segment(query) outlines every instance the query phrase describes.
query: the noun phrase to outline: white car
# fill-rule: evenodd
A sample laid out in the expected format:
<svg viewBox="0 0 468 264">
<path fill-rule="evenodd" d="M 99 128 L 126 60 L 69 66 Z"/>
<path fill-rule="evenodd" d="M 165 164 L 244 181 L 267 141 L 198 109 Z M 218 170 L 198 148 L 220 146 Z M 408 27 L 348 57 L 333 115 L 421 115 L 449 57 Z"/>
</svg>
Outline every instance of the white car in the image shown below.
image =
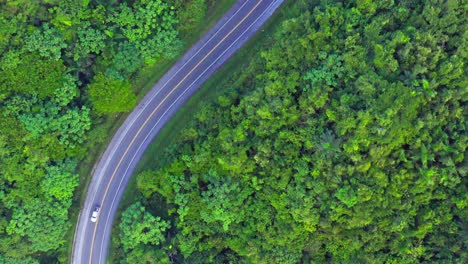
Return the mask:
<svg viewBox="0 0 468 264">
<path fill-rule="evenodd" d="M 91 222 L 96 222 L 99 215 L 99 211 L 100 207 L 98 206 L 96 206 L 93 211 L 91 217 Z"/>
</svg>

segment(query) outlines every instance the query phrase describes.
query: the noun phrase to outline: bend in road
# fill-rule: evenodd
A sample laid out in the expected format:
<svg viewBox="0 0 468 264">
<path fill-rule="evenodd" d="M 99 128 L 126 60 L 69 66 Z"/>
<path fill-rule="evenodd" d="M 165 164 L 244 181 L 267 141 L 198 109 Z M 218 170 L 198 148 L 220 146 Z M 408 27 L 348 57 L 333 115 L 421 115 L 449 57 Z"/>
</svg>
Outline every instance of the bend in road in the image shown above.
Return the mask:
<svg viewBox="0 0 468 264">
<path fill-rule="evenodd" d="M 88 193 L 82 210 L 79 216 L 73 244 L 72 263 L 106 263 L 112 225 L 120 199 L 135 167 L 143 153 L 162 127 L 170 118 L 211 75 L 250 38 L 281 4 L 284 0 L 240 0 L 224 16 L 220 21 L 169 70 L 142 100 L 121 126 L 113 138 L 97 165 L 88 188 Z M 90 220 L 92 209 L 97 205 L 101 205 L 100 215 L 94 224 Z"/>
</svg>

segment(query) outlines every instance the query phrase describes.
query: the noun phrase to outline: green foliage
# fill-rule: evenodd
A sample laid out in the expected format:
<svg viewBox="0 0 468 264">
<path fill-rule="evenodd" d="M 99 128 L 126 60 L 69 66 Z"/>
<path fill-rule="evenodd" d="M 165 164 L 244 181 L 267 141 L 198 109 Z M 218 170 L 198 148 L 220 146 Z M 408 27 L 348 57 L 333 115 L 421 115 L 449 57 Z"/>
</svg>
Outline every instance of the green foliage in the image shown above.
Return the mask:
<svg viewBox="0 0 468 264">
<path fill-rule="evenodd" d="M 119 226 L 121 231 L 120 236 L 121 242 L 124 250 L 129 251 L 143 245 L 151 244 L 152 245 L 158 245 L 164 241 L 164 233 L 170 226 L 170 224 L 159 217 L 155 217 L 148 212 L 145 211 L 145 207 L 139 203 L 135 203 L 125 210 L 122 214 L 121 222 Z"/>
<path fill-rule="evenodd" d="M 96 151 L 109 136 L 109 125 L 116 116 L 100 114 L 130 111 L 137 102 L 130 83 L 141 83 L 142 74 L 138 73 L 141 68 L 167 58 L 176 57 L 182 46 L 177 28 L 180 10 L 186 1 L 147 0 L 129 1 L 49 0 L 41 1 L 15 0 L 11 1 L 0 1 L 0 227 L 0 263 L 63 263 L 67 261 L 69 247 L 64 244 L 70 237 L 72 225 L 69 219 L 73 193 L 78 185 L 77 164 L 90 163 L 95 157 Z M 150 251 L 138 247 L 131 251 L 126 259 L 133 264 L 142 259 L 159 263 L 169 263 L 169 249 Z M 150 245 L 157 241 L 149 239 L 143 241 Z M 168 227 L 161 221 L 161 230 Z"/>
<path fill-rule="evenodd" d="M 170 259 L 169 258 L 165 252 L 161 250 L 156 250 L 153 248 L 146 248 L 140 247 L 133 250 L 125 256 L 126 257 L 119 262 L 122 263 L 127 264 L 138 263 L 142 263 L 140 262 L 149 263 L 167 264 L 171 263 Z"/>
<path fill-rule="evenodd" d="M 16 258 L 5 257 L 1 255 L 0 256 L 0 261 L 1 263 L 10 264 L 38 264 L 40 263 L 36 260 L 30 257 L 18 259 Z"/>
<path fill-rule="evenodd" d="M 90 56 L 90 54 L 98 54 L 107 46 L 105 41 L 107 37 L 105 33 L 98 29 L 93 28 L 88 21 L 88 23 L 83 23 L 82 28 L 77 32 L 77 36 L 78 40 L 75 47 L 74 52 L 74 61 L 78 60 L 81 58 L 85 58 Z"/>
<path fill-rule="evenodd" d="M 42 107 L 40 112 L 33 115 L 22 115 L 18 118 L 23 122 L 25 127 L 30 133 L 29 138 L 36 139 L 42 134 L 49 132 L 57 135 L 60 143 L 74 148 L 78 143 L 83 143 L 85 132 L 90 129 L 91 121 L 89 117 L 89 110 L 85 106 L 81 109 L 68 109 L 65 113 L 61 113 L 59 108 L 50 105 L 46 105 Z"/>
<path fill-rule="evenodd" d="M 74 99 L 79 95 L 79 90 L 77 86 L 76 85 L 76 79 L 71 76 L 66 74 L 64 83 L 63 83 L 61 88 L 57 89 L 54 94 L 54 96 L 52 100 L 59 106 L 63 107 L 68 105 L 73 102 L 71 101 Z"/>
<path fill-rule="evenodd" d="M 466 132 L 466 34 L 461 33 L 465 27 L 465 6 L 458 1 L 319 1 L 315 6 L 303 1 L 295 1 L 288 12 L 289 19 L 282 22 L 260 52 L 219 87 L 230 86 L 213 102 L 205 102 L 166 154 L 168 162 L 158 169 L 146 171 L 137 176 L 137 186 L 147 200 L 148 207 L 167 212 L 172 218 L 174 232 L 165 235 L 177 253 L 176 262 L 203 263 L 464 263 L 468 259 L 466 230 L 467 208 L 466 151 L 468 139 Z"/>
<path fill-rule="evenodd" d="M 22 237 L 31 243 L 29 247 L 32 252 L 45 252 L 56 249 L 65 243 L 63 238 L 63 234 L 69 227 L 67 212 L 71 202 L 70 199 L 66 204 L 57 202 L 47 203 L 40 199 L 34 199 L 29 201 L 21 207 L 16 208 L 13 212 L 9 224 L 6 228 L 6 232 L 13 240 L 17 237 Z"/>
<path fill-rule="evenodd" d="M 22 63 L 15 69 L 8 69 L 5 78 L 7 84 L 28 86 L 13 90 L 15 95 L 10 96 L 0 104 L 1 114 L 0 144 L 3 150 L 0 156 L 0 178 L 2 185 L 0 198 L 4 207 L 5 222 L 1 224 L 5 235 L 0 237 L 0 252 L 6 253 L 8 263 L 34 262 L 27 255 L 56 251 L 65 243 L 64 235 L 71 226 L 68 217 L 68 210 L 71 205 L 73 191 L 78 184 L 78 177 L 74 172 L 77 162 L 65 158 L 77 156 L 81 148 L 77 146 L 86 139 L 86 133 L 90 128 L 91 122 L 86 105 L 80 108 L 73 103 L 79 93 L 74 77 L 64 73 L 64 68 L 61 61 L 41 60 L 39 56 L 27 55 Z M 49 90 L 37 89 L 35 85 L 47 85 Z"/>
<path fill-rule="evenodd" d="M 7 71 L 16 68 L 20 63 L 20 57 L 23 53 L 22 51 L 14 50 L 9 50 L 3 57 L 0 64 L 2 69 L 3 70 Z M 5 94 L 4 97 L 5 97 L 9 94 Z"/>
<path fill-rule="evenodd" d="M 141 67 L 143 63 L 143 60 L 140 53 L 136 47 L 132 43 L 128 42 L 120 42 L 116 52 L 112 58 L 111 65 L 113 65 L 106 70 L 106 75 L 114 77 L 116 79 L 124 79 L 129 77 Z"/>
<path fill-rule="evenodd" d="M 117 80 L 110 78 L 101 73 L 99 73 L 94 79 L 92 83 L 89 86 L 89 95 L 94 107 L 98 113 L 111 113 L 126 112 L 131 110 L 136 104 L 136 97 L 132 90 L 131 84 L 127 81 Z"/>
<path fill-rule="evenodd" d="M 83 143 L 85 137 L 85 133 L 90 129 L 91 124 L 91 120 L 89 116 L 89 110 L 85 105 L 81 108 L 69 106 L 70 101 L 75 97 L 76 93 L 74 84 L 67 82 L 64 87 L 58 90 L 57 95 L 54 101 L 49 101 L 45 103 L 34 96 L 28 97 L 15 96 L 6 102 L 4 114 L 9 114 L 19 119 L 23 124 L 25 129 L 30 132 L 26 138 L 36 140 L 46 135 L 49 136 L 53 135 L 58 139 L 59 143 L 67 146 L 74 147 L 78 144 Z"/>
<path fill-rule="evenodd" d="M 74 173 L 74 171 L 76 164 L 68 160 L 67 161 L 61 162 L 55 166 L 50 166 L 46 168 L 46 174 L 42 183 L 41 187 L 46 197 L 49 201 L 53 201 L 54 198 L 59 201 L 68 202 L 72 199 L 73 191 L 78 185 L 78 175 Z"/>
<path fill-rule="evenodd" d="M 226 182 L 220 182 L 219 179 L 214 179 L 207 187 L 206 191 L 202 193 L 203 208 L 200 212 L 200 215 L 203 220 L 208 223 L 212 223 L 216 221 L 221 221 L 224 232 L 225 231 L 229 230 L 229 226 L 238 219 L 239 207 L 242 199 L 236 199 L 237 195 L 240 191 L 238 184 Z M 215 172 L 211 172 L 211 178 Z"/>
<path fill-rule="evenodd" d="M 145 61 L 145 63 L 151 65 L 156 63 L 159 59 L 163 58 L 170 59 L 175 57 L 179 52 L 183 44 L 177 39 L 177 31 L 164 31 L 153 37 L 137 45 Z"/>
<path fill-rule="evenodd" d="M 65 67 L 62 61 L 48 60 L 41 59 L 39 56 L 32 54 L 23 56 L 20 61 L 15 67 L 9 68 L 5 68 L 0 76 L 0 97 L 2 93 L 7 96 L 13 93 L 35 94 L 42 98 L 53 96 L 56 90 L 60 88 L 65 81 Z"/>
<path fill-rule="evenodd" d="M 26 41 L 26 49 L 31 52 L 37 52 L 41 55 L 49 59 L 60 60 L 61 56 L 62 49 L 64 49 L 68 46 L 63 37 L 60 31 L 46 23 L 43 25 L 41 30 L 36 30 L 34 33 L 30 35 Z"/>
<path fill-rule="evenodd" d="M 141 0 L 135 2 L 135 9 L 131 8 L 125 3 L 119 6 L 121 12 L 114 19 L 121 29 L 124 36 L 131 42 L 145 39 L 153 33 L 156 29 L 161 27 L 161 20 L 169 9 L 169 5 L 160 0 Z"/>
<path fill-rule="evenodd" d="M 206 5 L 205 0 L 188 0 L 184 5 L 178 15 L 179 21 L 181 21 L 178 27 L 179 30 L 184 33 L 187 33 L 196 28 L 201 22 L 206 13 L 207 6 Z"/>
<path fill-rule="evenodd" d="M 153 64 L 161 58 L 173 58 L 181 48 L 181 44 L 177 37 L 178 33 L 174 27 L 178 22 L 175 17 L 174 7 L 161 0 L 141 0 L 135 2 L 132 8 L 124 3 L 119 6 L 119 13 L 112 17 L 111 21 L 116 23 L 123 35 L 127 38 L 130 43 L 134 43 L 143 58 L 147 64 Z"/>
</svg>

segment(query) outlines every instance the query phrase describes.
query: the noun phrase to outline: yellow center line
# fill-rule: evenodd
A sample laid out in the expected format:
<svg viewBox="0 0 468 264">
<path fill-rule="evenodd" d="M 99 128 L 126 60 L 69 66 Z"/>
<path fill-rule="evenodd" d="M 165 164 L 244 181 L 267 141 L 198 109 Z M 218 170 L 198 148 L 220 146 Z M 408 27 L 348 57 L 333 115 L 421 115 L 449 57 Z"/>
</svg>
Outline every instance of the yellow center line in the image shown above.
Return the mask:
<svg viewBox="0 0 468 264">
<path fill-rule="evenodd" d="M 260 0 L 249 12 L 248 14 L 244 16 L 242 20 L 220 41 L 210 51 L 194 66 L 190 72 L 186 74 L 182 80 L 169 92 L 151 113 L 149 116 L 141 126 L 127 147 L 124 153 L 118 163 L 115 169 L 107 186 L 103 197 L 101 201 L 101 205 L 103 205 L 106 198 L 111 184 L 121 164 L 138 136 L 149 121 L 157 111 L 173 92 L 197 69 L 206 59 L 212 53 L 243 23 L 253 12 L 264 0 Z M 91 243 L 91 249 L 89 259 L 89 263 L 91 263 L 93 252 L 94 242 L 96 235 L 99 217 L 96 222 Z"/>
</svg>

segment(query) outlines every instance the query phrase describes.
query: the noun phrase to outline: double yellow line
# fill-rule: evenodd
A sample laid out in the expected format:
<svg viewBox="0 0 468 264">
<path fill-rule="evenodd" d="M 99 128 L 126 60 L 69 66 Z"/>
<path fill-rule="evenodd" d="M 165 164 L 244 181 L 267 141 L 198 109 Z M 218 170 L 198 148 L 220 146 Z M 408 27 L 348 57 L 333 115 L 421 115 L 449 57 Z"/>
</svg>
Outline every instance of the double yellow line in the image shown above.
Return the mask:
<svg viewBox="0 0 468 264">
<path fill-rule="evenodd" d="M 191 69 L 189 73 L 186 74 L 182 80 L 177 83 L 177 84 L 163 99 L 151 113 L 145 121 L 141 126 L 127 147 L 124 153 L 120 159 L 113 172 L 110 180 L 107 186 L 100 204 L 104 205 L 109 189 L 114 178 L 116 174 L 128 152 L 143 129 L 149 121 L 162 105 L 175 91 L 206 59 L 210 55 L 239 27 L 255 10 L 264 0 L 260 0 L 227 35 L 220 41 Z M 89 263 L 91 264 L 92 260 L 94 245 L 99 219 L 99 217 L 95 224 L 93 235 L 91 243 L 91 248 L 89 258 Z"/>
</svg>

